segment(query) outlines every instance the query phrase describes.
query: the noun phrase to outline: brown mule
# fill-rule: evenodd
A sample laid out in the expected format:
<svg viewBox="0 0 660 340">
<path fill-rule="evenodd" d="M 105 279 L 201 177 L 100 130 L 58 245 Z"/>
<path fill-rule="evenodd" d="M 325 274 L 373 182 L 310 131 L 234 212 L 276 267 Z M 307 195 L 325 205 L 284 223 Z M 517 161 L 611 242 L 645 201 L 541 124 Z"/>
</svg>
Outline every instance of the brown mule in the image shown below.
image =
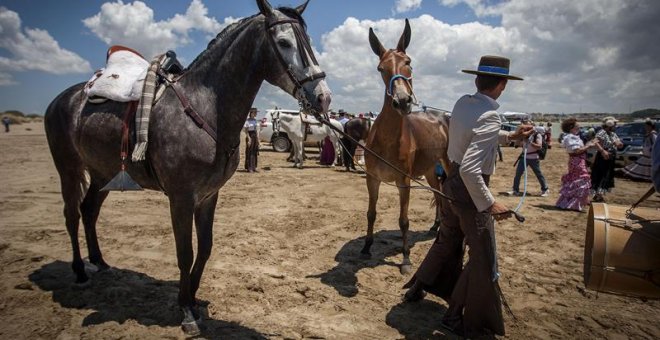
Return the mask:
<svg viewBox="0 0 660 340">
<path fill-rule="evenodd" d="M 449 117 L 443 114 L 437 115 L 424 112 L 411 113 L 413 98 L 411 59 L 404 53 L 410 42 L 411 32 L 409 23 L 406 18 L 406 26 L 396 49 L 385 50 L 371 28 L 369 36 L 371 48 L 380 59 L 378 69 L 386 86 L 383 106 L 368 135 L 366 146 L 395 166 L 413 177 L 424 175 L 430 187 L 440 190 L 440 183 L 435 172 L 435 165 L 439 160 L 446 170 L 450 164 L 447 155 Z M 361 252 L 363 257 L 367 258 L 371 257 L 370 248 L 373 243 L 373 229 L 377 214 L 376 207 L 381 182 L 395 182 L 399 188 L 400 204 L 399 226 L 402 233 L 403 243 L 403 260 L 400 270 L 402 274 L 410 273 L 412 266 L 409 257 L 408 231 L 409 227 L 408 212 L 410 193 L 410 179 L 396 171 L 368 152 L 365 156 L 367 175 L 367 184 L 369 196 L 369 206 L 367 214 L 368 226 L 364 247 Z M 439 195 L 435 194 L 436 216 L 433 231 L 439 226 Z"/>
</svg>

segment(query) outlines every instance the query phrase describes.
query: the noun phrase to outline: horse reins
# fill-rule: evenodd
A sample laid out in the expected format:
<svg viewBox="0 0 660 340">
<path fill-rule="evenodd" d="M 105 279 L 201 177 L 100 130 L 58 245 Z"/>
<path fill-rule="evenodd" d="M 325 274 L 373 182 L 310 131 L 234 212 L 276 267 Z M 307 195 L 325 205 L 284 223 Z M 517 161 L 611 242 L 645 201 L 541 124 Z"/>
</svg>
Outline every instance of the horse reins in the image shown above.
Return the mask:
<svg viewBox="0 0 660 340">
<path fill-rule="evenodd" d="M 298 79 L 293 72 L 291 64 L 287 63 L 277 47 L 277 45 L 272 35 L 268 31 L 275 26 L 285 24 L 291 24 L 295 36 L 298 51 L 300 51 L 302 63 L 304 68 L 308 68 L 312 65 L 319 66 L 305 33 L 301 31 L 299 21 L 295 19 L 283 19 L 274 21 L 266 20 L 265 23 L 268 40 L 282 66 L 285 68 L 287 74 L 294 85 L 294 94 L 297 95 L 299 103 L 304 109 L 313 113 L 317 113 L 304 95 L 304 90 L 303 85 L 308 82 L 325 78 L 325 72 L 315 73 L 303 79 Z M 174 79 L 169 79 L 159 68 L 158 73 L 168 84 L 171 87 L 184 108 L 184 112 L 190 117 L 197 126 L 205 131 L 213 140 L 217 142 L 217 131 L 202 118 L 190 103 L 183 90 L 179 85 L 177 81 L 181 76 Z M 307 59 L 309 57 L 312 63 Z"/>
<path fill-rule="evenodd" d="M 467 203 L 456 199 L 447 195 L 441 191 L 426 185 L 407 173 L 400 169 L 384 158 L 345 132 L 331 124 L 327 118 L 321 115 L 317 115 L 317 119 L 322 123 L 328 126 L 329 128 L 347 138 L 352 142 L 355 143 L 376 158 L 397 172 L 419 185 L 418 187 L 408 186 L 411 189 L 419 189 L 428 190 L 452 202 L 467 206 Z M 516 211 L 511 210 L 506 213 L 511 213 L 521 223 L 525 221 L 525 217 L 520 214 Z M 366 170 L 365 173 L 369 174 Z M 342 145 L 342 147 L 346 147 Z"/>
<path fill-rule="evenodd" d="M 305 83 L 326 78 L 325 72 L 315 73 L 302 79 L 298 79 L 294 73 L 291 64 L 287 63 L 278 48 L 275 39 L 272 34 L 267 34 L 270 43 L 280 63 L 284 68 L 287 74 L 294 85 L 294 94 L 296 95 L 300 105 L 303 109 L 314 114 L 315 110 L 312 108 L 312 104 L 308 101 L 304 94 L 304 90 L 303 86 Z M 299 21 L 295 19 L 288 18 L 279 20 L 266 20 L 265 23 L 267 32 L 272 28 L 278 25 L 290 24 L 295 35 L 297 48 L 301 57 L 303 68 L 308 68 L 311 66 L 319 66 L 306 35 L 301 29 L 301 25 Z M 311 59 L 311 64 L 309 59 Z"/>
</svg>

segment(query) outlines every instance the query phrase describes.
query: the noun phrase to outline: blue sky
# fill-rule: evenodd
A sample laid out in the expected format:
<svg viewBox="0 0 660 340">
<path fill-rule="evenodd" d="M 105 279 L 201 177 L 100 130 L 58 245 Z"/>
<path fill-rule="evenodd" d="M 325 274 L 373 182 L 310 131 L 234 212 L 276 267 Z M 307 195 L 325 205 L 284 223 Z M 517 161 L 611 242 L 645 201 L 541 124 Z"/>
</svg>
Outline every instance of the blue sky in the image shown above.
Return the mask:
<svg viewBox="0 0 660 340">
<path fill-rule="evenodd" d="M 322 67 L 328 75 L 328 82 L 334 94 L 332 107 L 355 111 L 380 110 L 383 86 L 375 70 L 376 58 L 369 49 L 366 34 L 369 27 L 374 27 L 385 47 L 393 47 L 403 27 L 403 18 L 411 18 L 413 37 L 409 52 L 415 66 L 416 91 L 421 100 L 430 105 L 449 108 L 462 93 L 473 92 L 472 80 L 459 73 L 460 68 L 474 67 L 481 54 L 500 54 L 512 57 L 512 71 L 525 76 L 525 82 L 513 85 L 501 101 L 505 110 L 532 112 L 618 112 L 660 106 L 658 51 L 649 38 L 660 33 L 658 21 L 660 2 L 640 0 L 586 0 L 576 3 L 566 0 L 549 0 L 542 3 L 522 0 L 494 1 L 484 0 L 312 0 L 304 15 Z M 169 43 L 186 64 L 205 48 L 210 38 L 224 25 L 234 19 L 251 15 L 258 11 L 254 0 L 200 0 L 144 1 L 142 7 L 131 1 L 71 1 L 1 0 L 0 9 L 0 111 L 15 109 L 28 113 L 42 113 L 53 98 L 68 86 L 88 79 L 94 69 L 102 68 L 108 46 L 117 43 L 133 43 L 158 49 L 160 42 L 153 42 L 138 34 L 131 36 L 131 28 L 140 29 L 142 23 L 132 17 L 125 18 L 121 27 L 90 23 L 89 19 L 97 15 L 106 19 L 118 14 L 103 4 L 114 4 L 114 9 L 131 8 L 142 13 L 153 12 L 152 24 L 168 26 L 174 16 L 186 16 L 192 25 L 173 30 L 175 38 Z M 270 85 L 264 85 L 254 105 L 295 107 L 295 101 Z M 46 35 L 58 44 L 59 50 L 29 51 L 36 38 L 48 41 Z M 352 34 L 364 35 L 364 46 L 343 45 Z M 299 5 L 301 1 L 273 1 L 273 5 Z M 644 34 L 639 34 L 637 24 L 645 22 Z M 185 15 L 192 6 L 197 9 L 197 15 Z M 21 20 L 18 28 L 14 27 L 16 17 Z M 636 54 L 627 59 L 632 49 Z"/>
</svg>

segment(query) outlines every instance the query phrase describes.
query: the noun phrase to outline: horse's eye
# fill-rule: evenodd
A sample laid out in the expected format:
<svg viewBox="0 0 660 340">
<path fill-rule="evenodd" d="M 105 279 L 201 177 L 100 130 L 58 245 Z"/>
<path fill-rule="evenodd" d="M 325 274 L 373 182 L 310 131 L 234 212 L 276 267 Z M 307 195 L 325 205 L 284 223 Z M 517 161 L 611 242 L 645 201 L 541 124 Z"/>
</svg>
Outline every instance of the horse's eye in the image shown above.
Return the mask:
<svg viewBox="0 0 660 340">
<path fill-rule="evenodd" d="M 383 68 L 379 66 L 380 67 L 377 67 L 378 72 L 383 72 Z"/>
<path fill-rule="evenodd" d="M 287 49 L 292 47 L 291 43 L 288 41 L 284 39 L 280 39 L 278 42 L 278 45 L 282 48 L 283 48 Z"/>
</svg>

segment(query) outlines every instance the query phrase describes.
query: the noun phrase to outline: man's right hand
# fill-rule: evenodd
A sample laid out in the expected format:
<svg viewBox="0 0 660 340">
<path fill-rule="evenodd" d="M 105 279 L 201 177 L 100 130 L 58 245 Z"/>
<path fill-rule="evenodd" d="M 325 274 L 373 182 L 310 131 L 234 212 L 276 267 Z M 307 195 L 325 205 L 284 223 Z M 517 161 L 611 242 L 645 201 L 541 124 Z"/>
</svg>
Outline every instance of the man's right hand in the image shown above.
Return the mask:
<svg viewBox="0 0 660 340">
<path fill-rule="evenodd" d="M 512 217 L 513 216 L 510 209 L 504 205 L 496 201 L 491 206 L 488 210 L 489 213 L 493 216 L 495 220 L 499 221 L 507 219 Z"/>
<path fill-rule="evenodd" d="M 525 124 L 526 125 L 519 125 L 515 131 L 513 133 L 509 134 L 508 138 L 511 140 L 520 140 L 526 138 L 530 136 L 534 133 L 534 126 Z"/>
</svg>

